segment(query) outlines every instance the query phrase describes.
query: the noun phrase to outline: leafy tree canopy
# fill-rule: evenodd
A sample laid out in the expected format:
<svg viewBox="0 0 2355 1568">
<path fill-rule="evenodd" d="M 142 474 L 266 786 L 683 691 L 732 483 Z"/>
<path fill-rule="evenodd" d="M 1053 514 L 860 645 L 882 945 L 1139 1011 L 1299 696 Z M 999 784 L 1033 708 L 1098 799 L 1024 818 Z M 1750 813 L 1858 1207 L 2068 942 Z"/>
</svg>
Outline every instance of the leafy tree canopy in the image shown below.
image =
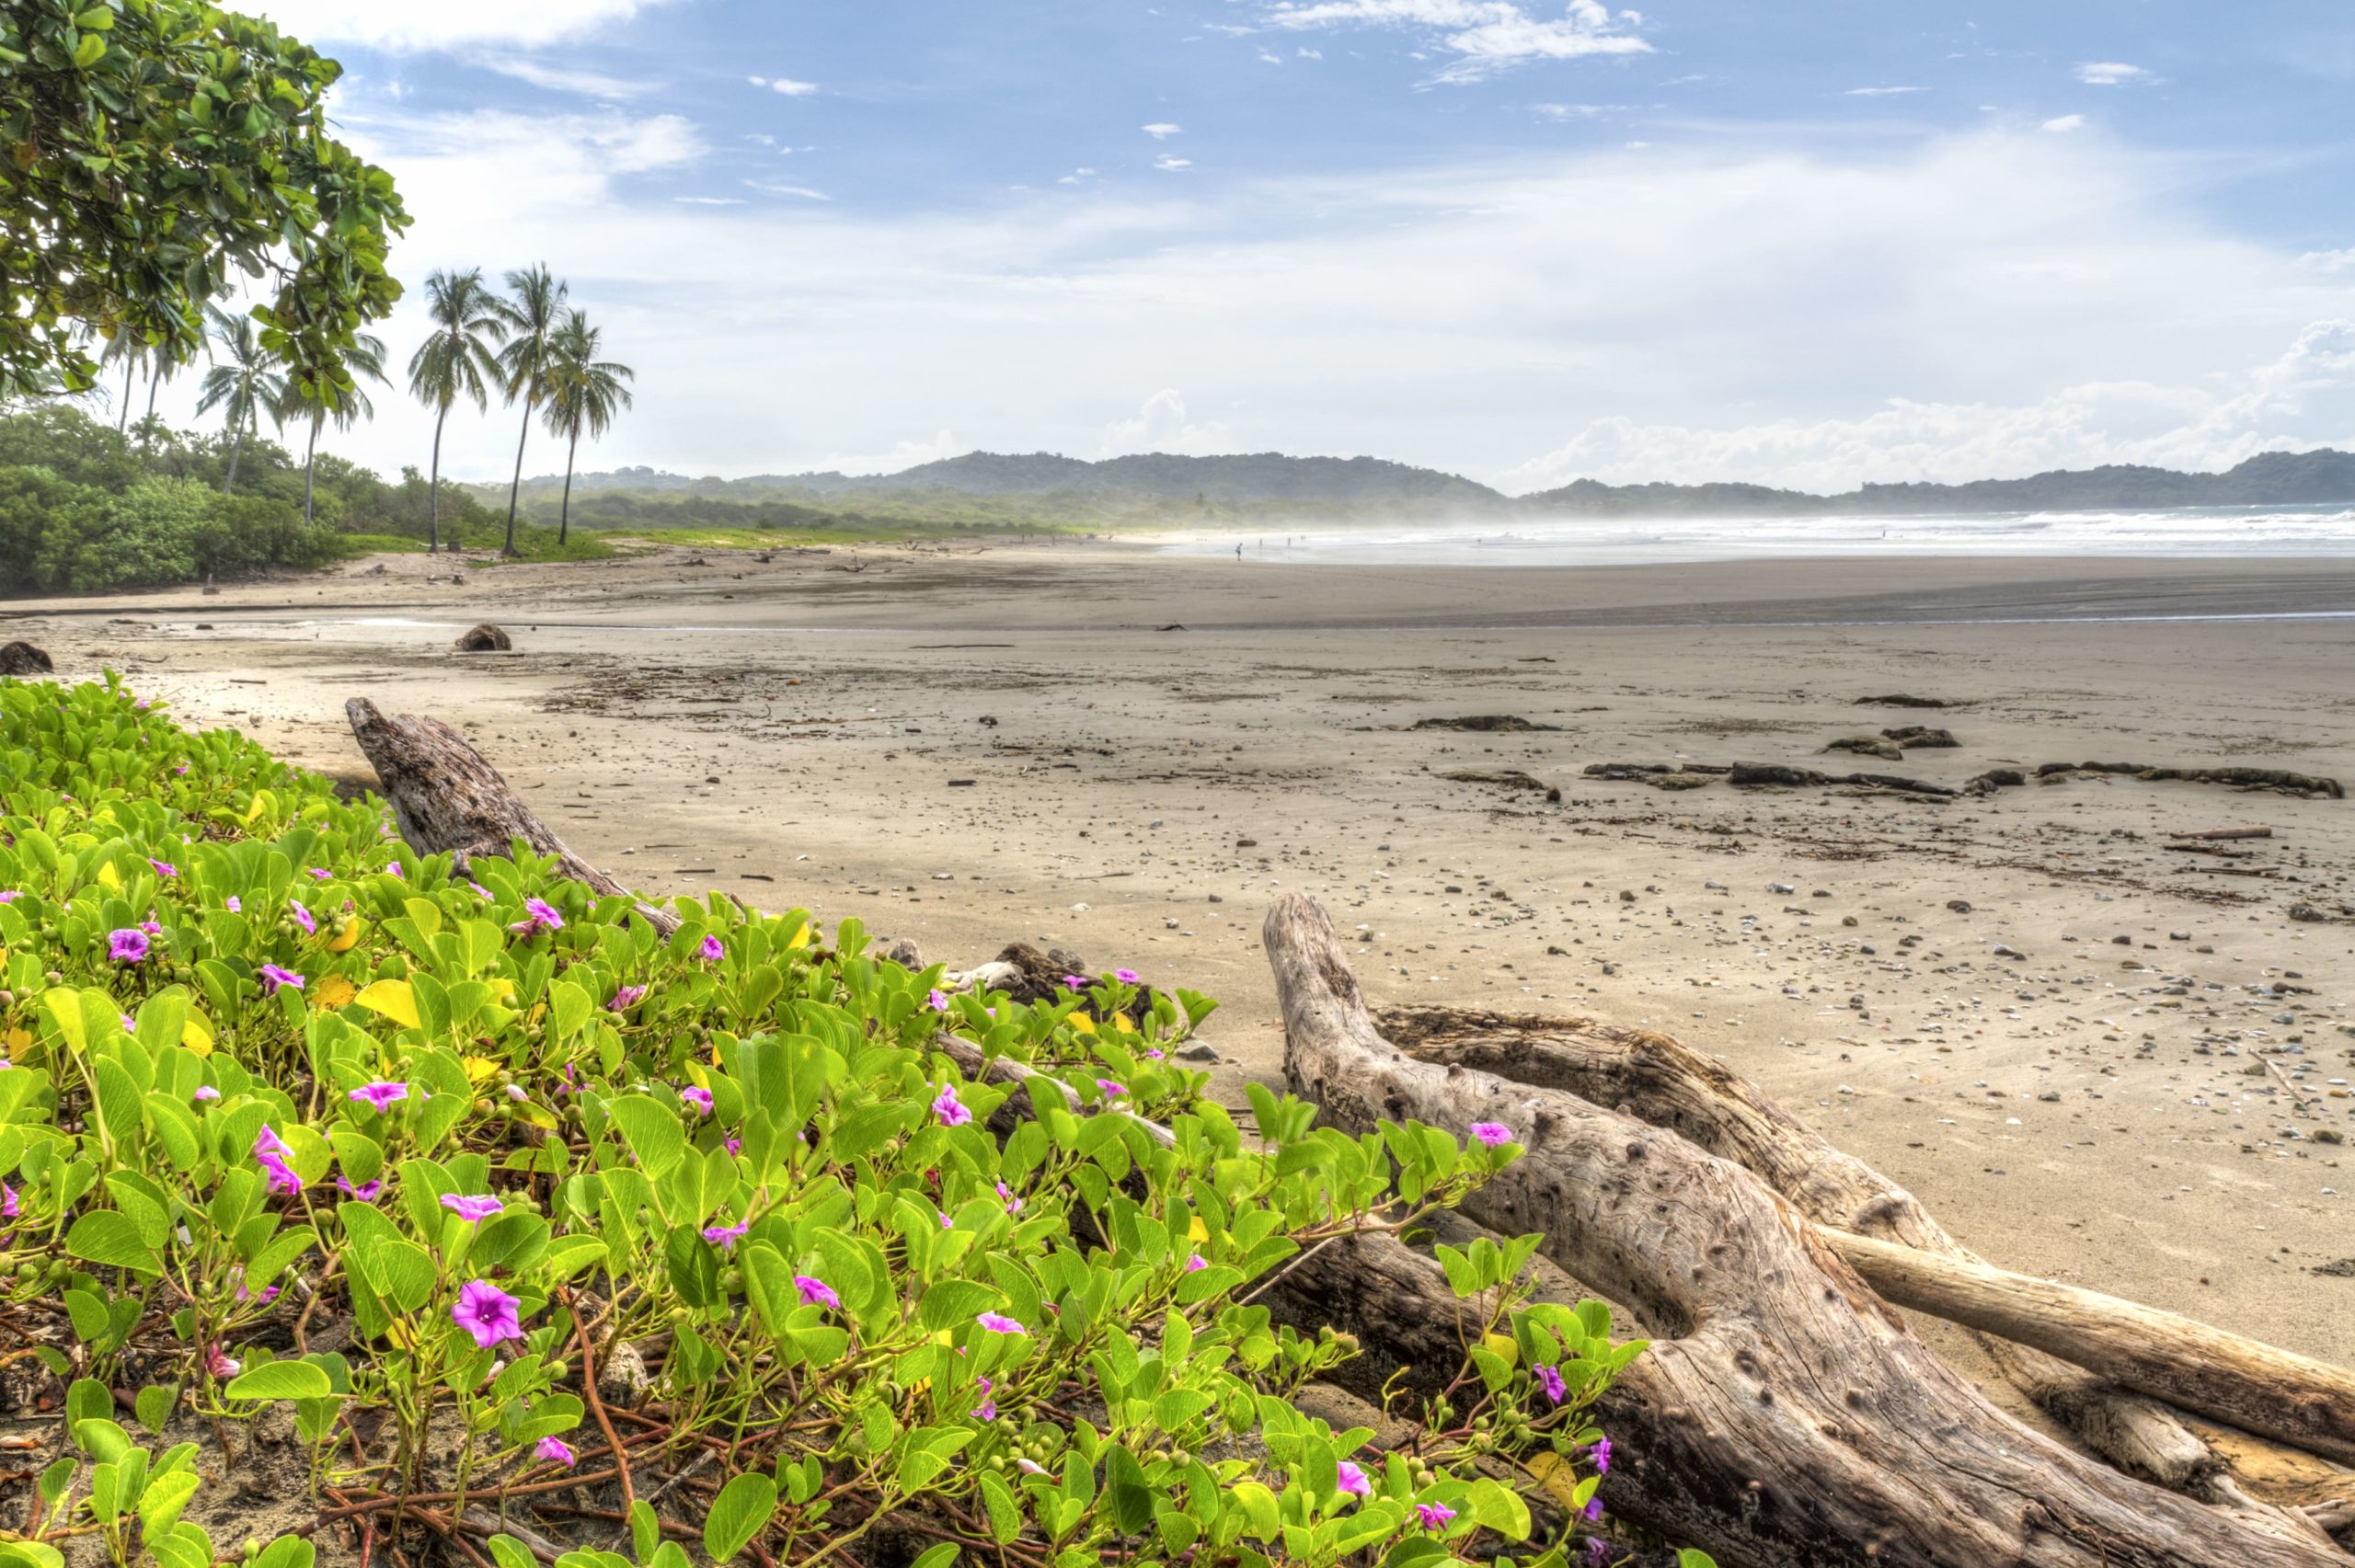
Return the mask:
<svg viewBox="0 0 2355 1568">
<path fill-rule="evenodd" d="M 391 177 L 327 134 L 324 98 L 341 67 L 262 22 L 192 0 L 0 0 L 0 398 L 86 389 L 98 369 L 81 339 L 87 332 L 193 351 L 203 339 L 202 306 L 230 287 L 233 270 L 272 294 L 256 312 L 266 349 L 290 366 L 290 380 L 316 401 L 337 406 L 351 386 L 340 351 L 366 322 L 388 315 L 401 289 L 385 269 L 388 244 L 409 223 Z"/>
</svg>

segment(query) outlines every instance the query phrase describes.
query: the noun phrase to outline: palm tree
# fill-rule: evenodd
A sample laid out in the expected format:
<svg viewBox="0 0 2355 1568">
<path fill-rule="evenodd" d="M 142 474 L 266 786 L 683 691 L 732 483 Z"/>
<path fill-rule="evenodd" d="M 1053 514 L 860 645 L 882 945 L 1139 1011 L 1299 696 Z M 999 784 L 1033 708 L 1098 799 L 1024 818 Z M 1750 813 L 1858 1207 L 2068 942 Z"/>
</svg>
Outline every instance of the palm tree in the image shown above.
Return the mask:
<svg viewBox="0 0 2355 1568">
<path fill-rule="evenodd" d="M 203 415 L 217 406 L 224 409 L 227 431 L 236 439 L 223 492 L 231 493 L 246 439 L 258 433 L 258 418 L 269 412 L 275 425 L 281 425 L 287 393 L 285 378 L 261 346 L 250 316 L 229 316 L 210 305 L 217 356 L 225 356 L 226 362 L 216 361 L 201 381 L 197 412 Z"/>
<path fill-rule="evenodd" d="M 511 336 L 497 355 L 505 395 L 510 404 L 521 398 L 524 406 L 502 554 L 513 556 L 516 516 L 524 449 L 534 408 L 546 398 L 551 338 L 563 323 L 563 311 L 569 293 L 568 284 L 555 279 L 544 263 L 525 270 L 509 272 L 504 279 L 512 297 L 497 302 L 500 320 Z"/>
<path fill-rule="evenodd" d="M 354 333 L 350 342 L 340 349 L 335 383 L 320 384 L 291 381 L 285 383 L 282 402 L 277 412 L 281 422 L 307 410 L 309 424 L 304 469 L 304 524 L 309 526 L 314 517 L 314 484 L 316 441 L 324 422 L 331 417 L 339 429 L 348 429 L 361 419 L 373 418 L 373 403 L 359 383 L 362 377 L 383 383 L 385 347 L 382 340 L 366 333 Z"/>
<path fill-rule="evenodd" d="M 501 303 L 487 286 L 479 268 L 461 273 L 437 269 L 426 283 L 427 309 L 435 330 L 409 361 L 409 390 L 414 396 L 437 411 L 430 486 L 430 554 L 439 551 L 439 455 L 446 416 L 461 395 L 471 400 L 480 411 L 487 411 L 488 386 L 500 383 L 501 376 L 494 349 L 508 333 Z"/>
<path fill-rule="evenodd" d="M 569 539 L 569 501 L 578 442 L 584 431 L 594 441 L 606 432 L 620 411 L 632 406 L 634 397 L 623 383 L 634 380 L 634 370 L 623 364 L 598 361 L 602 347 L 602 329 L 590 325 L 584 312 L 573 309 L 551 339 L 545 420 L 550 434 L 568 441 L 567 466 L 558 541 L 560 547 Z"/>
<path fill-rule="evenodd" d="M 153 357 L 145 340 L 127 325 L 120 325 L 107 341 L 99 355 L 100 363 L 109 366 L 119 364 L 123 367 L 124 387 L 119 412 L 119 433 L 127 432 L 128 416 L 135 377 L 142 365 Z"/>
</svg>

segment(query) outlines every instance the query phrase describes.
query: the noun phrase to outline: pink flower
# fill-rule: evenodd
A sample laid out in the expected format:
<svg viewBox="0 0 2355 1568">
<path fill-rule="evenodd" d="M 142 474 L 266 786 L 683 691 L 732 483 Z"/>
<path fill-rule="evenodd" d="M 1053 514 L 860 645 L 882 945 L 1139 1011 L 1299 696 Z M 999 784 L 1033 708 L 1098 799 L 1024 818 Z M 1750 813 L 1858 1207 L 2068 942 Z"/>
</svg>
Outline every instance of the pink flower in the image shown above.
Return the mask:
<svg viewBox="0 0 2355 1568">
<path fill-rule="evenodd" d="M 467 885 L 472 891 L 487 901 L 494 900 L 494 896 L 490 890 L 480 884 L 470 880 Z"/>
<path fill-rule="evenodd" d="M 557 1463 L 569 1468 L 575 1464 L 577 1457 L 574 1450 L 560 1439 L 551 1435 L 541 1437 L 534 1448 L 535 1457 L 541 1460 Z"/>
<path fill-rule="evenodd" d="M 1043 1467 L 1027 1458 L 1017 1456 L 1017 1468 L 1025 1474 L 1043 1476 L 1049 1473 Z"/>
<path fill-rule="evenodd" d="M 556 931 L 563 929 L 566 922 L 560 913 L 544 900 L 536 898 L 525 899 L 526 919 L 510 925 L 509 930 L 516 934 L 532 934 L 542 929 Z"/>
<path fill-rule="evenodd" d="M 368 1104 L 379 1113 L 385 1112 L 393 1104 L 408 1099 L 408 1088 L 406 1082 L 375 1082 L 349 1092 L 348 1099 L 352 1102 Z"/>
<path fill-rule="evenodd" d="M 194 1090 L 192 1097 L 198 1104 L 220 1100 L 221 1096 L 219 1090 L 212 1085 L 200 1085 Z"/>
<path fill-rule="evenodd" d="M 177 878 L 178 873 L 173 864 L 150 858 L 151 866 L 158 876 L 164 878 Z"/>
<path fill-rule="evenodd" d="M 363 1203 L 373 1203 L 382 1191 L 385 1184 L 379 1179 L 373 1179 L 355 1186 L 345 1178 L 339 1176 L 336 1183 L 337 1190 L 344 1196 Z"/>
<path fill-rule="evenodd" d="M 1115 1098 L 1126 1095 L 1128 1092 L 1126 1086 L 1115 1081 L 1099 1077 L 1096 1080 L 1097 1087 L 1109 1098 Z"/>
<path fill-rule="evenodd" d="M 840 1310 L 841 1303 L 836 1292 L 821 1280 L 809 1276 L 797 1274 L 793 1279 L 802 1304 L 819 1306 L 831 1310 Z"/>
<path fill-rule="evenodd" d="M 1566 1396 L 1565 1383 L 1557 1367 L 1552 1365 L 1540 1365 L 1534 1368 L 1534 1373 L 1551 1402 L 1558 1405 Z"/>
<path fill-rule="evenodd" d="M 1598 1476 L 1607 1475 L 1611 1466 L 1612 1451 L 1610 1439 L 1606 1436 L 1598 1440 L 1590 1453 L 1590 1457 L 1594 1465 Z"/>
<path fill-rule="evenodd" d="M 225 900 L 225 907 L 231 912 L 242 912 L 241 901 L 237 896 L 230 894 Z"/>
<path fill-rule="evenodd" d="M 306 868 L 308 874 L 316 881 L 325 882 L 331 879 L 332 873 L 327 868 L 316 867 Z"/>
<path fill-rule="evenodd" d="M 1370 1496 L 1372 1492 L 1371 1482 L 1360 1465 L 1351 1460 L 1340 1460 L 1338 1466 L 1338 1489 L 1341 1493 L 1361 1497 Z"/>
<path fill-rule="evenodd" d="M 1446 1505 L 1439 1504 L 1418 1504 L 1415 1510 L 1425 1528 L 1436 1532 L 1444 1528 L 1456 1516 L 1456 1511 Z"/>
<path fill-rule="evenodd" d="M 385 868 L 385 874 L 396 878 L 401 878 L 403 875 L 402 865 L 397 860 L 388 863 Z"/>
<path fill-rule="evenodd" d="M 1124 984 L 1136 984 L 1139 980 L 1139 975 L 1134 971 L 1130 969 L 1122 968 L 1116 970 L 1115 975 L 1116 979 Z"/>
<path fill-rule="evenodd" d="M 450 1313 L 454 1322 L 472 1337 L 478 1347 L 488 1348 L 505 1340 L 523 1341 L 525 1337 L 520 1324 L 519 1300 L 485 1280 L 475 1280 L 463 1286 Z"/>
<path fill-rule="evenodd" d="M 949 1006 L 949 999 L 945 993 L 936 988 L 928 991 L 927 1007 L 935 1013 L 946 1013 Z"/>
<path fill-rule="evenodd" d="M 478 1222 L 503 1211 L 503 1202 L 493 1196 L 465 1196 L 445 1193 L 440 1199 L 440 1205 L 467 1221 Z"/>
<path fill-rule="evenodd" d="M 945 1088 L 931 1104 L 931 1109 L 941 1126 L 950 1127 L 965 1125 L 972 1119 L 972 1114 L 957 1096 L 954 1087 Z"/>
<path fill-rule="evenodd" d="M 1141 1053 L 1146 1059 L 1158 1060 L 1166 1059 L 1166 1054 L 1163 1050 L 1156 1048 L 1147 1048 Z"/>
<path fill-rule="evenodd" d="M 1063 976 L 1061 982 L 1067 990 L 1076 992 L 1086 989 L 1088 983 L 1085 977 L 1074 975 Z"/>
<path fill-rule="evenodd" d="M 717 934 L 707 934 L 702 939 L 699 948 L 700 956 L 706 961 L 718 962 L 725 956 L 724 944 Z"/>
<path fill-rule="evenodd" d="M 114 961 L 132 964 L 143 962 L 148 957 L 151 950 L 150 936 L 144 932 L 134 927 L 113 930 L 109 935 L 109 957 Z"/>
<path fill-rule="evenodd" d="M 1186 1267 L 1187 1273 L 1198 1272 L 1209 1266 L 1207 1261 L 1198 1252 L 1189 1255 Z"/>
<path fill-rule="evenodd" d="M 268 1191 L 290 1196 L 300 1194 L 304 1186 L 302 1178 L 276 1152 L 258 1150 L 255 1158 L 266 1172 Z"/>
<path fill-rule="evenodd" d="M 994 1388 L 993 1380 L 984 1375 L 977 1378 L 978 1388 L 984 1397 L 972 1412 L 975 1418 L 984 1421 L 992 1421 L 996 1418 L 997 1413 L 994 1399 L 990 1397 Z"/>
<path fill-rule="evenodd" d="M 1470 1131 L 1478 1141 L 1487 1147 L 1497 1147 L 1512 1140 L 1512 1130 L 1504 1125 L 1489 1122 L 1477 1122 L 1471 1125 Z"/>
<path fill-rule="evenodd" d="M 260 967 L 259 975 L 264 996 L 270 996 L 284 989 L 302 990 L 305 985 L 305 977 L 273 964 L 266 963 Z"/>
<path fill-rule="evenodd" d="M 1004 1334 L 1027 1334 L 1027 1330 L 1021 1323 L 1008 1316 L 993 1311 L 985 1311 L 979 1314 L 976 1321 L 981 1327 L 988 1332 Z"/>
<path fill-rule="evenodd" d="M 14 1219 L 20 1217 L 20 1207 L 18 1194 L 4 1181 L 0 1181 L 0 1218 Z"/>
<path fill-rule="evenodd" d="M 208 1347 L 207 1361 L 208 1370 L 213 1377 L 224 1379 L 235 1377 L 242 1368 L 241 1362 L 225 1355 L 217 1345 Z"/>
<path fill-rule="evenodd" d="M 725 1253 L 731 1252 L 736 1242 L 749 1232 L 749 1222 L 741 1222 L 731 1226 L 712 1226 L 705 1228 L 701 1233 L 704 1240 Z"/>
<path fill-rule="evenodd" d="M 1018 1215 L 1024 1207 L 1024 1200 L 1011 1192 L 1005 1184 L 1001 1181 L 995 1184 L 995 1190 L 1009 1215 Z"/>
<path fill-rule="evenodd" d="M 693 1085 L 683 1088 L 679 1091 L 682 1099 L 695 1107 L 701 1115 L 707 1116 L 713 1114 L 714 1105 L 713 1097 L 709 1090 Z"/>
<path fill-rule="evenodd" d="M 306 934 L 316 934 L 316 921 L 304 905 L 296 900 L 290 900 L 288 908 L 291 915 Z"/>
<path fill-rule="evenodd" d="M 265 1123 L 258 1132 L 254 1147 L 254 1151 L 258 1156 L 265 1151 L 282 1157 L 292 1153 L 292 1149 Z"/>
<path fill-rule="evenodd" d="M 643 985 L 636 986 L 624 985 L 620 987 L 607 1005 L 609 1010 L 619 1013 L 637 1004 L 648 994 L 649 988 Z"/>
</svg>

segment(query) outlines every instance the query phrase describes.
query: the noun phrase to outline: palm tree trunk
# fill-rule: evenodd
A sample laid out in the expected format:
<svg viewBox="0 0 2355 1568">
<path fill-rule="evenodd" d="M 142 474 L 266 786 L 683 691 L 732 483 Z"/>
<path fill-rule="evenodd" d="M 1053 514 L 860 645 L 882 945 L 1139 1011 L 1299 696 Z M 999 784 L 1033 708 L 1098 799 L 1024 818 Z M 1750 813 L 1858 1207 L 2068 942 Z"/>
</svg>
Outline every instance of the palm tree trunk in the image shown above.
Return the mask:
<svg viewBox="0 0 2355 1568">
<path fill-rule="evenodd" d="M 165 361 L 159 357 L 155 371 L 151 377 L 150 391 L 144 420 L 153 418 L 157 393 L 164 375 Z"/>
<path fill-rule="evenodd" d="M 236 433 L 236 440 L 233 447 L 232 458 L 226 473 L 224 489 L 224 496 L 232 493 L 238 465 L 241 459 L 244 431 L 241 428 Z"/>
<path fill-rule="evenodd" d="M 119 434 L 127 431 L 128 412 L 137 361 L 135 358 L 127 360 L 125 385 L 119 422 Z"/>
<path fill-rule="evenodd" d="M 323 412 L 315 411 L 306 449 L 304 500 L 304 523 L 307 528 L 313 521 L 313 492 L 316 439 L 323 420 Z"/>
<path fill-rule="evenodd" d="M 559 547 L 565 546 L 569 536 L 569 500 L 578 441 L 579 430 L 577 424 L 571 432 L 568 452 L 568 461 L 560 517 Z"/>
<path fill-rule="evenodd" d="M 439 506 L 439 452 L 450 404 L 443 402 L 437 417 L 432 452 L 430 485 L 430 533 L 429 555 L 439 552 L 438 517 Z"/>
<path fill-rule="evenodd" d="M 511 494 L 510 510 L 508 514 L 503 555 L 511 556 L 517 555 L 514 544 L 517 504 L 520 493 L 520 477 L 534 401 L 526 396 L 524 410 Z"/>
</svg>

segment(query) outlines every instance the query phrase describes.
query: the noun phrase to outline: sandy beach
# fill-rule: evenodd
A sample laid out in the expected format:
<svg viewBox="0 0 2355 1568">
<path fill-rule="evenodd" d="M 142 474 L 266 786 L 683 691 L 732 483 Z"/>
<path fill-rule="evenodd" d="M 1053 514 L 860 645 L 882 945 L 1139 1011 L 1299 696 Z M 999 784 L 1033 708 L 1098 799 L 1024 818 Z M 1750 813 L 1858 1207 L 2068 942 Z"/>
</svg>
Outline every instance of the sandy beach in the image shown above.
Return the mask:
<svg viewBox="0 0 2355 1568">
<path fill-rule="evenodd" d="M 794 554 L 655 549 L 603 564 L 500 567 L 392 556 L 295 583 L 5 607 L 0 637 L 30 637 L 74 680 L 111 667 L 199 725 L 237 727 L 297 762 L 350 777 L 363 770 L 341 715 L 347 697 L 458 722 L 578 852 L 652 892 L 722 887 L 762 908 L 806 906 L 961 966 L 1021 939 L 1213 994 L 1220 1091 L 1275 1073 L 1281 1042 L 1258 925 L 1275 892 L 1311 891 L 1360 936 L 1360 978 L 1376 1001 L 1453 1001 L 1654 1026 L 1724 1057 L 1845 1147 L 1913 1189 L 1970 1244 L 2006 1266 L 2110 1290 L 2341 1362 L 2355 1361 L 2355 924 L 2292 921 L 2291 906 L 2355 903 L 2355 806 L 2204 784 L 2085 777 L 1946 802 L 1842 787 L 1664 790 L 1581 776 L 1591 762 L 1769 762 L 1960 783 L 1988 769 L 2091 759 L 2355 776 L 2355 565 L 2344 561 L 1871 560 L 1508 570 L 1355 567 L 1157 556 L 1132 542 Z M 1888 761 L 1818 754 L 1830 739 L 1918 722 L 1951 728 L 1960 745 Z M 2167 832 L 2271 826 L 2233 858 L 2171 850 Z M 483 618 L 510 630 L 512 655 L 459 656 L 452 638 Z M 1414 727 L 1422 721 L 1504 715 L 1542 727 L 1496 734 Z M 1955 704 L 1934 713 L 1856 704 L 1896 691 Z M 1518 772 L 1542 787 L 1450 778 Z"/>
</svg>

